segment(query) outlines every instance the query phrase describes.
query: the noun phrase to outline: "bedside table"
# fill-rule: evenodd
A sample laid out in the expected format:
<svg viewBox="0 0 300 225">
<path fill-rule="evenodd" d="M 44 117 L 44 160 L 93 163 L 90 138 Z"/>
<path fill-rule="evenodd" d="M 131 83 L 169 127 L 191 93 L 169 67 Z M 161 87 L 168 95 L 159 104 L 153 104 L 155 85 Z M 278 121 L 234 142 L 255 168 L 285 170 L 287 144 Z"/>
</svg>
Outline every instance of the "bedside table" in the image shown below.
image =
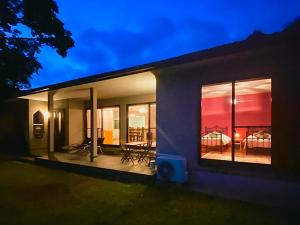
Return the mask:
<svg viewBox="0 0 300 225">
<path fill-rule="evenodd" d="M 242 139 L 239 138 L 234 140 L 234 145 L 238 145 L 239 146 L 239 150 L 242 150 Z"/>
</svg>

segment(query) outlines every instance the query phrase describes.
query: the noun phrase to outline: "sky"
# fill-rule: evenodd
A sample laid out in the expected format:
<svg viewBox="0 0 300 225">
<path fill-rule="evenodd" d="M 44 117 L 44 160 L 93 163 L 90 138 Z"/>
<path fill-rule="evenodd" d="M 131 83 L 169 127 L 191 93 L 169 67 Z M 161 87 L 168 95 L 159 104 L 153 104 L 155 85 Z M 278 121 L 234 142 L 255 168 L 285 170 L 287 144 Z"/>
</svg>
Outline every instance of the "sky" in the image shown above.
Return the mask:
<svg viewBox="0 0 300 225">
<path fill-rule="evenodd" d="M 267 33 L 279 32 L 289 23 L 300 17 L 300 0 L 254 0 L 250 1 L 232 0 L 186 0 L 182 1 L 172 0 L 153 0 L 149 1 L 135 0 L 56 0 L 60 11 L 58 16 L 64 23 L 66 29 L 70 30 L 75 41 L 75 47 L 69 50 L 67 57 L 63 58 L 52 49 L 48 47 L 43 48 L 38 58 L 43 67 L 38 74 L 33 75 L 30 87 L 35 88 L 87 76 L 143 64 L 213 47 L 247 38 L 255 29 Z"/>
</svg>

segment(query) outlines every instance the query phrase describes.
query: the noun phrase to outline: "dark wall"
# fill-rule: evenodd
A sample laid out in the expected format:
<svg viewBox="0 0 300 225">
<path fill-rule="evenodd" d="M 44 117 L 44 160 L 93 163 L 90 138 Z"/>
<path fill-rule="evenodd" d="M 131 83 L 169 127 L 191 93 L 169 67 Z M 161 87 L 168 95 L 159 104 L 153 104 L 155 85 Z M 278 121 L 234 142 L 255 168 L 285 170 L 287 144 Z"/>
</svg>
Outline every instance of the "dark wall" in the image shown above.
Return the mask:
<svg viewBox="0 0 300 225">
<path fill-rule="evenodd" d="M 295 59 L 299 58 L 298 53 L 291 48 L 275 48 L 277 49 L 259 50 L 225 57 L 200 63 L 195 63 L 188 65 L 169 68 L 160 71 L 157 89 L 157 132 L 158 152 L 165 153 L 175 153 L 183 155 L 187 158 L 188 166 L 188 170 L 196 170 L 203 161 L 200 158 L 200 147 L 201 107 L 200 103 L 201 97 L 201 85 L 206 84 L 228 82 L 235 80 L 242 80 L 272 77 L 272 167 L 279 170 L 290 170 L 299 171 L 300 159 L 300 113 L 299 80 L 300 70 Z"/>
<path fill-rule="evenodd" d="M 0 115 L 0 147 L 1 145 L 0 151 L 1 153 L 23 155 L 28 153 L 28 100 L 16 99 L 17 100 L 12 100 L 1 104 Z"/>
</svg>

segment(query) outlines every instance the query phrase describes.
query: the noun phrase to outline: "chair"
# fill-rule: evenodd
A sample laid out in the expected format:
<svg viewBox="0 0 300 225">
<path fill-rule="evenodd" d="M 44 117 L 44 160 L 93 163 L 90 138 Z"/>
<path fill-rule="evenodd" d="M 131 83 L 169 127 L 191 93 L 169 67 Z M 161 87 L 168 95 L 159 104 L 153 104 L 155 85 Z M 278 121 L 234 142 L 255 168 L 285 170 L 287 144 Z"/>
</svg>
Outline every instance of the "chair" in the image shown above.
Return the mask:
<svg viewBox="0 0 300 225">
<path fill-rule="evenodd" d="M 135 137 L 135 141 L 141 141 L 140 134 L 141 136 L 141 129 L 142 128 L 138 127 L 136 129 Z"/>
<path fill-rule="evenodd" d="M 101 138 L 97 138 L 97 144 L 98 154 L 99 152 L 103 154 L 103 151 L 102 147 L 104 140 L 104 139 L 102 136 Z"/>
<path fill-rule="evenodd" d="M 142 126 L 141 131 L 139 135 L 139 141 L 144 141 L 144 126 L 143 128 Z"/>
<path fill-rule="evenodd" d="M 142 147 L 144 150 L 141 154 L 138 159 L 138 162 L 141 162 L 145 160 L 149 153 L 152 147 L 152 140 L 153 136 L 151 131 L 149 131 L 146 136 L 147 138 L 147 143 L 145 143 Z"/>
<path fill-rule="evenodd" d="M 83 150 L 88 146 L 91 141 L 91 140 L 90 138 L 86 138 L 81 144 L 73 144 L 70 146 L 72 151 L 72 149 L 75 150 Z"/>
<path fill-rule="evenodd" d="M 102 147 L 104 140 L 104 138 L 97 138 L 97 152 L 103 153 Z M 91 142 L 91 138 L 88 143 L 83 146 L 83 150 L 87 152 L 88 154 L 89 150 L 87 149 L 90 149 L 92 141 Z"/>
<path fill-rule="evenodd" d="M 133 164 L 134 165 L 133 151 L 134 150 L 130 148 L 123 143 L 121 143 L 122 155 L 121 161 L 123 164 L 126 160 L 128 163 L 130 160 Z"/>
<path fill-rule="evenodd" d="M 129 135 L 129 140 L 130 142 L 134 141 L 135 138 L 134 133 L 134 128 L 133 127 L 129 127 L 129 133 L 128 131 Z"/>
</svg>

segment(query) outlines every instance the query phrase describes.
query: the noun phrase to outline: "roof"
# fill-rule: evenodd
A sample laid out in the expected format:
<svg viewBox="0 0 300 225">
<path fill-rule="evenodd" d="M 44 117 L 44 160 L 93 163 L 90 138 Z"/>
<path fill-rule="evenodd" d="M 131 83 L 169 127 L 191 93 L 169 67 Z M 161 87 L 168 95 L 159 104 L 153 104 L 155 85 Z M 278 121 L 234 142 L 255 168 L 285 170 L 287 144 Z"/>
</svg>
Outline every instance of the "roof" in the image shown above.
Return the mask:
<svg viewBox="0 0 300 225">
<path fill-rule="evenodd" d="M 278 42 L 282 40 L 282 35 L 284 38 L 284 32 L 271 34 L 271 35 L 264 34 L 260 32 L 255 32 L 245 40 L 227 44 L 220 46 L 179 56 L 163 60 L 141 65 L 136 66 L 114 71 L 97 74 L 64 82 L 28 90 L 21 92 L 20 96 L 28 95 L 45 91 L 49 91 L 72 86 L 94 82 L 109 79 L 115 78 L 128 75 L 152 70 L 151 71 L 163 68 L 197 61 L 201 61 L 218 57 L 222 57 L 228 55 L 245 52 L 245 51 L 257 49 L 266 48 L 274 46 L 278 46 Z"/>
</svg>

